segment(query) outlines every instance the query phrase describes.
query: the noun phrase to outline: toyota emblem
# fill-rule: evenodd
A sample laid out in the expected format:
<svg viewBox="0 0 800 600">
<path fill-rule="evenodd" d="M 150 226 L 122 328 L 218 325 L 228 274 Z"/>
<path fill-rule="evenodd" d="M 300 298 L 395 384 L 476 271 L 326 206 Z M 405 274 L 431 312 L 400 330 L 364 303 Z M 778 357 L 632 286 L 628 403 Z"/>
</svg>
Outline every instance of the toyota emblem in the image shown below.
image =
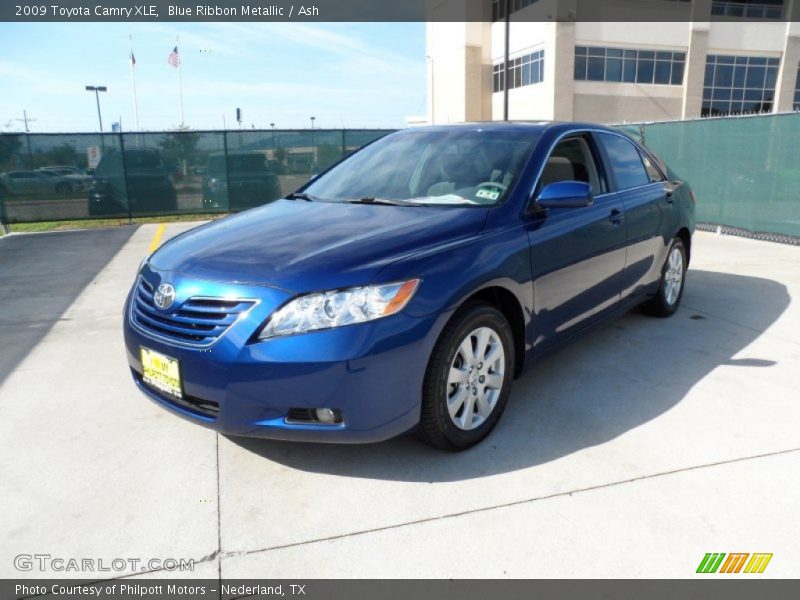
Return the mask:
<svg viewBox="0 0 800 600">
<path fill-rule="evenodd" d="M 161 309 L 168 309 L 173 304 L 175 297 L 175 290 L 173 286 L 169 284 L 163 283 L 158 286 L 158 287 L 154 295 L 154 302 L 157 307 Z"/>
</svg>

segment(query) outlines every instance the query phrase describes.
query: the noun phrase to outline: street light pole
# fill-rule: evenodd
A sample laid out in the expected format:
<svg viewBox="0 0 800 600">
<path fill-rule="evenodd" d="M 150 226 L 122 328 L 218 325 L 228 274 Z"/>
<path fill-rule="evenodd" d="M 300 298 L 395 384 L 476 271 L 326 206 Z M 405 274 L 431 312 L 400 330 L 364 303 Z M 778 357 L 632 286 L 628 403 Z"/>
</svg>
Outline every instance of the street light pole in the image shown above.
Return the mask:
<svg viewBox="0 0 800 600">
<path fill-rule="evenodd" d="M 430 83 L 430 100 L 431 104 L 430 113 L 430 123 L 431 125 L 435 124 L 435 70 L 434 72 L 435 65 L 433 57 L 429 55 L 426 55 L 426 59 L 430 61 L 431 70 Z"/>
<path fill-rule="evenodd" d="M 504 75 L 503 106 L 503 121 L 509 121 L 509 77 L 510 33 L 511 11 L 511 0 L 505 0 L 505 27 L 504 50 L 504 67 L 503 71 Z"/>
<path fill-rule="evenodd" d="M 100 132 L 103 133 L 103 128 L 99 97 L 99 92 L 107 92 L 107 86 L 85 86 L 86 91 L 94 92 L 96 96 L 96 101 Z"/>
<path fill-rule="evenodd" d="M 311 125 L 312 147 L 312 170 L 316 170 L 317 160 L 317 152 L 315 140 L 314 128 L 315 116 L 310 116 Z"/>
</svg>

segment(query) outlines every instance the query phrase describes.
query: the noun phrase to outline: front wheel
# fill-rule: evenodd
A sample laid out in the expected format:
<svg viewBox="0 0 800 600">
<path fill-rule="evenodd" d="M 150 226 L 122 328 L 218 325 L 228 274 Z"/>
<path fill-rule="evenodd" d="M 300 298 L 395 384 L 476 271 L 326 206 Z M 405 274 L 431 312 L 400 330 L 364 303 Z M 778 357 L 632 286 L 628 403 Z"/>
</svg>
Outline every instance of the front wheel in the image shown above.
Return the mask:
<svg viewBox="0 0 800 600">
<path fill-rule="evenodd" d="M 429 362 L 423 387 L 421 426 L 424 437 L 429 444 L 442 449 L 456 451 L 467 449 L 484 439 L 496 425 L 505 407 L 510 391 L 514 365 L 514 347 L 511 329 L 502 313 L 489 304 L 475 304 L 460 310 L 446 326 L 435 347 Z"/>
<path fill-rule="evenodd" d="M 660 317 L 668 317 L 675 313 L 679 306 L 683 295 L 687 265 L 685 244 L 681 238 L 676 238 L 673 242 L 668 253 L 662 272 L 658 290 L 655 297 L 648 301 L 643 307 L 648 314 Z"/>
</svg>

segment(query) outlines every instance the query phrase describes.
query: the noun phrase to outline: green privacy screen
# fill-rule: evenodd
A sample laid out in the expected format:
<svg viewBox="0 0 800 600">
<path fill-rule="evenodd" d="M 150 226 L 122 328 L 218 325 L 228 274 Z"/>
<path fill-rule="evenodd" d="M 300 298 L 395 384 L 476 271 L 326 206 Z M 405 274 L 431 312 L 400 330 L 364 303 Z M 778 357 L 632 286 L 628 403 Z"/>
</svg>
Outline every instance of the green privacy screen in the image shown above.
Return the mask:
<svg viewBox="0 0 800 600">
<path fill-rule="evenodd" d="M 389 132 L 385 130 L 242 130 L 204 132 L 186 131 L 110 134 L 0 134 L 0 220 L 16 222 L 177 214 L 200 214 L 237 211 L 268 202 L 295 190 L 313 175 L 356 149 Z M 697 221 L 752 231 L 800 237 L 800 113 L 720 118 L 661 123 L 622 125 L 618 128 L 640 139 L 667 162 L 676 176 L 689 182 L 697 195 Z"/>
<path fill-rule="evenodd" d="M 236 212 L 273 201 L 297 189 L 311 177 L 361 147 L 386 134 L 388 130 L 251 130 L 233 131 L 194 131 L 88 134 L 0 134 L 0 221 L 10 223 L 98 218 L 124 218 L 181 214 L 201 214 Z"/>
<path fill-rule="evenodd" d="M 645 145 L 661 156 L 679 178 L 689 182 L 697 198 L 697 222 L 740 228 L 757 233 L 773 233 L 800 237 L 800 113 L 789 114 L 737 117 L 658 123 L 619 127 L 630 134 L 643 139 Z"/>
</svg>

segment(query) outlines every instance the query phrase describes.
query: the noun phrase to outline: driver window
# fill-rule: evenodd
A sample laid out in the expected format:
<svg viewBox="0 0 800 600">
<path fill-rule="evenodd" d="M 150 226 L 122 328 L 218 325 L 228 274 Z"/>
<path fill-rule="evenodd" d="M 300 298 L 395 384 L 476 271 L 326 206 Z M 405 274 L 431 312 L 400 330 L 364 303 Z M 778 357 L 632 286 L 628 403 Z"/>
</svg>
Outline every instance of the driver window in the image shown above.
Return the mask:
<svg viewBox="0 0 800 600">
<path fill-rule="evenodd" d="M 592 191 L 595 195 L 603 193 L 603 186 L 596 168 L 589 145 L 583 137 L 574 137 L 562 141 L 557 145 L 548 159 L 543 170 L 540 183 L 541 187 L 560 181 L 578 181 L 587 183 L 591 185 Z"/>
</svg>

